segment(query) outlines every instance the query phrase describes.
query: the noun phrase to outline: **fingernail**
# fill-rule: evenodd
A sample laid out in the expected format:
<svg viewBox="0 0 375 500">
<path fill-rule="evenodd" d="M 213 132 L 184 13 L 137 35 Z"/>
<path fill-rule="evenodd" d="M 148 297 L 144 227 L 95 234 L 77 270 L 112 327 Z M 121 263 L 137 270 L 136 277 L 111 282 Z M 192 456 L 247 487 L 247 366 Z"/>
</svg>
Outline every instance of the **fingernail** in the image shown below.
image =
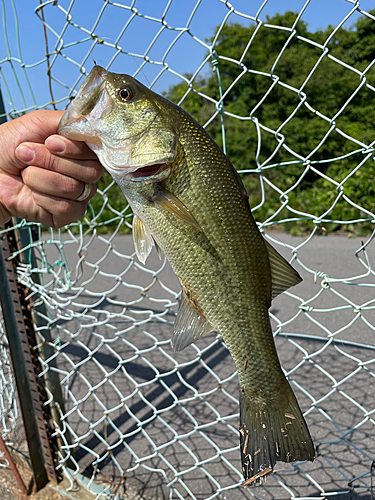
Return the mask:
<svg viewBox="0 0 375 500">
<path fill-rule="evenodd" d="M 63 153 L 65 149 L 65 142 L 58 137 L 54 136 L 51 136 L 46 139 L 45 144 L 48 149 L 52 152 L 57 153 Z"/>
<path fill-rule="evenodd" d="M 15 153 L 17 158 L 21 161 L 25 163 L 29 163 L 33 161 L 35 156 L 35 154 L 33 150 L 27 146 L 22 144 L 16 148 Z"/>
</svg>

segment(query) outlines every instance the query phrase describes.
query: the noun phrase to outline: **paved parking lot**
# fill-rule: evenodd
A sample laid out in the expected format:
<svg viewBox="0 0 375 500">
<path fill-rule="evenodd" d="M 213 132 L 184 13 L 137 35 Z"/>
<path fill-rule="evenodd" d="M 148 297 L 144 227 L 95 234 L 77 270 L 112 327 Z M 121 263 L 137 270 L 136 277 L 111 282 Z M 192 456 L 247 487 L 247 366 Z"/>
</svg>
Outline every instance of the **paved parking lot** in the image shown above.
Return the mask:
<svg viewBox="0 0 375 500">
<path fill-rule="evenodd" d="M 169 266 L 162 263 L 153 250 L 146 267 L 132 261 L 133 243 L 130 236 L 117 236 L 109 247 L 106 236 L 95 240 L 80 252 L 81 264 L 77 267 L 78 243 L 64 245 L 68 268 L 72 271 L 73 289 L 55 294 L 59 318 L 52 333 L 60 348 L 57 362 L 66 402 L 67 422 L 77 445 L 73 452 L 82 473 L 115 482 L 121 480 L 121 469 L 126 471 L 127 493 L 149 500 L 169 498 L 171 487 L 185 498 L 189 498 L 188 490 L 201 499 L 210 498 L 220 487 L 230 500 L 247 499 L 249 494 L 241 487 L 225 490 L 240 481 L 237 442 L 237 382 L 233 362 L 222 342 L 213 334 L 180 353 L 173 353 L 169 345 L 179 285 Z M 290 374 L 294 390 L 306 416 L 314 442 L 320 443 L 319 456 L 313 464 L 304 464 L 298 472 L 289 465 L 278 464 L 276 474 L 261 488 L 252 491 L 260 498 L 282 498 L 316 496 L 328 492 L 345 492 L 351 489 L 347 484 L 354 480 L 355 492 L 369 495 L 369 468 L 375 454 L 371 413 L 375 409 L 374 374 L 375 279 L 367 261 L 374 263 L 374 242 L 367 245 L 367 256 L 361 255 L 365 266 L 354 256 L 362 241 L 341 236 L 315 237 L 304 246 L 304 238 L 293 238 L 283 233 L 272 233 L 272 237 L 288 246 L 275 246 L 289 260 L 292 254 L 289 247 L 298 248 L 298 261 L 295 265 L 305 281 L 273 301 L 271 310 L 273 326 L 278 332 L 276 341 L 282 365 Z M 58 254 L 54 245 L 45 244 L 49 263 L 53 263 Z"/>
</svg>

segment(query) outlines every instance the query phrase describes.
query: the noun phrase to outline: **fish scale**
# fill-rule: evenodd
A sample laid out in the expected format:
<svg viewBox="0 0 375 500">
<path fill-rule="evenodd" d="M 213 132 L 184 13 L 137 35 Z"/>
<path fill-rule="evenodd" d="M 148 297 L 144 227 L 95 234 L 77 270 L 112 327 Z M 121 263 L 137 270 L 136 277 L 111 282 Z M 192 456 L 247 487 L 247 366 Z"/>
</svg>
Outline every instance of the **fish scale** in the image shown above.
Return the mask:
<svg viewBox="0 0 375 500">
<path fill-rule="evenodd" d="M 128 75 L 118 75 L 95 66 L 62 119 L 58 133 L 73 139 L 86 141 L 121 188 L 134 213 L 133 230 L 137 254 L 141 261 L 145 261 L 154 241 L 165 254 L 180 282 L 183 292 L 172 339 L 172 345 L 178 351 L 215 329 L 220 332 L 235 362 L 240 382 L 240 448 L 245 485 L 262 481 L 278 461 L 314 460 L 314 448 L 309 432 L 293 392 L 281 369 L 273 338 L 268 311 L 273 297 L 301 280 L 297 272 L 263 239 L 252 216 L 246 193 L 238 174 L 220 149 L 201 126 L 182 109 L 150 90 Z"/>
</svg>

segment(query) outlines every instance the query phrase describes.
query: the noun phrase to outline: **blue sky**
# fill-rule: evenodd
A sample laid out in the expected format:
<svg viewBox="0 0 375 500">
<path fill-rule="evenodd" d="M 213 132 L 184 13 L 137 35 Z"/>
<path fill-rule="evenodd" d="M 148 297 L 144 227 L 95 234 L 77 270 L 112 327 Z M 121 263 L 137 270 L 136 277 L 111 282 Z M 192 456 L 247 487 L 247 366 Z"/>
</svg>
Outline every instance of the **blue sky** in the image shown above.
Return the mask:
<svg viewBox="0 0 375 500">
<path fill-rule="evenodd" d="M 73 44 L 64 50 L 65 58 L 59 55 L 53 65 L 52 74 L 67 87 L 75 86 L 81 74 L 79 67 L 85 59 L 84 67 L 89 71 L 92 67 L 94 58 L 99 65 L 106 66 L 114 58 L 111 69 L 116 72 L 135 74 L 144 60 L 136 55 L 143 56 L 155 37 L 159 34 L 148 55 L 151 61 L 160 62 L 171 43 L 182 31 L 165 29 L 160 33 L 162 23 L 141 16 L 161 19 L 169 0 L 119 0 L 109 3 L 104 0 L 47 0 L 44 10 L 46 21 L 53 31 L 48 30 L 49 50 L 54 51 L 66 24 L 66 11 L 71 15 L 71 23 L 63 35 L 64 46 Z M 2 0 L 3 14 L 2 32 L 3 38 L 0 44 L 1 87 L 7 109 L 29 108 L 36 104 L 41 107 L 50 100 L 45 60 L 45 43 L 42 24 L 34 10 L 39 4 L 39 0 Z M 223 2 L 215 0 L 173 0 L 164 18 L 169 28 L 185 28 L 195 5 L 199 4 L 190 25 L 190 33 L 203 42 L 214 33 L 216 26 L 221 24 L 229 11 Z M 353 1 L 343 0 L 310 0 L 302 16 L 312 31 L 331 25 L 337 25 L 353 8 Z M 166 60 L 172 71 L 179 73 L 193 73 L 204 58 L 208 50 L 185 31 L 169 52 Z M 278 12 L 287 10 L 300 11 L 307 2 L 303 0 L 289 0 L 285 3 L 278 0 L 268 0 L 259 16 L 262 21 Z M 86 58 L 94 42 L 87 32 L 93 32 L 106 43 L 114 44 L 126 23 L 131 19 L 132 11 L 120 7 L 133 4 L 140 15 L 134 17 L 118 43 L 123 51 L 132 52 L 135 56 L 120 54 L 116 57 L 116 49 L 98 43 L 91 54 Z M 231 4 L 235 10 L 249 16 L 255 16 L 264 0 L 231 0 Z M 160 64 L 147 63 L 137 77 L 147 85 L 151 84 L 162 68 Z M 159 92 L 180 81 L 172 72 L 166 71 L 155 84 L 154 89 Z M 54 82 L 53 86 L 55 99 L 63 99 L 68 93 L 68 88 Z M 30 91 L 24 70 L 19 62 L 16 18 L 20 35 L 21 59 L 28 67 L 26 71 L 31 85 Z M 229 17 L 229 22 L 241 22 L 247 25 L 251 22 L 233 12 Z M 375 1 L 361 0 L 360 8 L 367 11 L 375 7 Z M 347 22 L 345 26 L 352 26 L 360 14 L 356 12 Z M 62 109 L 66 106 L 66 100 L 57 106 Z M 208 65 L 202 69 L 202 74 L 210 70 Z M 15 58 L 11 63 L 8 59 L 9 54 Z M 8 38 L 9 50 L 5 41 L 5 33 Z"/>
</svg>

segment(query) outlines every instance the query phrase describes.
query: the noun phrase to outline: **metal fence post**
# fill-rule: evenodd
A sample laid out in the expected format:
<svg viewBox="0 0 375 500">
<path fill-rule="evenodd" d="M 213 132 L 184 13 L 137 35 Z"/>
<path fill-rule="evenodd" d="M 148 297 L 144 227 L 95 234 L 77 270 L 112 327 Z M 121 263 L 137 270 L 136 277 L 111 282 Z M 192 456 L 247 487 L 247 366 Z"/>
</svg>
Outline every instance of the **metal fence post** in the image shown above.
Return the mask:
<svg viewBox="0 0 375 500">
<path fill-rule="evenodd" d="M 12 362 L 23 420 L 35 482 L 35 486 L 37 490 L 46 485 L 49 480 L 56 482 L 55 468 L 48 436 L 35 368 L 35 360 L 32 355 L 29 336 L 30 332 L 30 325 L 26 325 L 24 314 L 27 308 L 21 303 L 20 292 L 17 282 L 14 261 L 10 259 L 11 254 L 7 236 L 4 232 L 0 237 L 0 301 Z"/>
<path fill-rule="evenodd" d="M 56 403 L 58 404 L 62 413 L 65 414 L 65 408 L 60 381 L 58 373 L 50 368 L 56 368 L 56 361 L 53 357 L 54 349 L 51 345 L 52 341 L 47 319 L 48 313 L 45 305 L 42 300 L 38 301 L 34 301 L 32 311 L 33 321 L 39 331 L 43 329 L 43 334 L 44 342 L 39 346 L 39 354 L 43 361 L 50 359 L 48 363 L 49 368 L 43 375 L 44 382 L 48 390 L 53 396 L 53 400 L 50 405 L 51 416 L 58 426 L 62 428 L 59 412 Z M 30 265 L 34 270 L 37 266 L 35 254 L 31 245 L 37 239 L 33 231 L 35 227 L 17 227 L 16 234 L 20 249 L 27 249 L 21 253 L 22 263 L 26 265 Z M 34 283 L 40 284 L 40 279 L 39 274 L 33 272 L 32 276 Z M 66 441 L 70 444 L 71 440 L 70 434 L 67 428 L 64 433 Z M 62 451 L 62 441 L 57 436 L 57 444 Z M 16 219 L 17 223 L 21 223 L 21 219 Z M 69 459 L 68 464 L 72 465 Z"/>
<path fill-rule="evenodd" d="M 40 370 L 36 352 L 32 352 L 33 344 L 36 344 L 35 334 L 31 312 L 27 301 L 25 288 L 17 282 L 15 267 L 18 259 L 11 259 L 11 255 L 16 248 L 16 236 L 14 231 L 9 231 L 0 235 L 0 301 L 18 394 L 19 400 L 35 483 L 34 487 L 37 491 L 50 481 L 57 482 L 55 468 L 49 433 L 47 429 L 48 409 L 43 406 L 41 397 L 44 389 L 41 385 L 42 381 L 37 377 Z M 0 124 L 7 122 L 2 94 L 0 89 Z"/>
</svg>

